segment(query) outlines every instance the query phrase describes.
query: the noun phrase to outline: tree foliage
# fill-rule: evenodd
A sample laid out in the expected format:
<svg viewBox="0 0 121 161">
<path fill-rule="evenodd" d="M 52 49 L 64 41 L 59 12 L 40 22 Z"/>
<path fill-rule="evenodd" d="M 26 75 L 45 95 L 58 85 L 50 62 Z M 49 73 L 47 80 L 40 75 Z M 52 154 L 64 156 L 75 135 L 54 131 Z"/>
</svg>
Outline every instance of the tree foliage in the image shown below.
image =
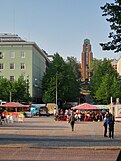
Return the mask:
<svg viewBox="0 0 121 161">
<path fill-rule="evenodd" d="M 11 86 L 10 81 L 5 78 L 4 78 L 0 80 L 0 99 L 6 101 L 8 101 L 10 96 L 10 92 Z"/>
<path fill-rule="evenodd" d="M 58 100 L 61 100 L 62 102 L 67 101 L 72 101 L 77 99 L 78 96 L 79 98 L 79 82 L 77 81 L 76 72 L 73 71 L 76 69 L 73 69 L 72 64 L 63 60 L 63 59 L 57 52 L 54 56 L 54 60 L 50 66 L 47 70 L 44 76 L 42 81 L 43 93 L 43 98 L 42 98 L 45 103 L 52 102 L 56 103 L 56 80 L 57 82 L 57 90 Z"/>
<path fill-rule="evenodd" d="M 29 88 L 28 82 L 25 80 L 24 79 L 23 75 L 21 75 L 18 79 L 18 80 L 13 82 L 12 85 L 12 97 L 13 97 L 15 101 L 22 102 L 28 102 L 32 99 L 30 99 Z"/>
<path fill-rule="evenodd" d="M 10 97 L 11 97 L 11 101 L 23 102 L 27 102 L 31 101 L 31 100 L 29 92 L 29 88 L 28 81 L 27 83 L 25 79 L 24 81 L 24 77 L 22 75 L 18 78 L 19 79 L 11 82 L 9 82 L 11 81 L 6 79 L 6 78 L 1 79 L 0 82 L 0 99 L 6 101 L 10 101 Z"/>
<path fill-rule="evenodd" d="M 72 57 L 67 57 L 67 61 L 66 59 L 67 64 L 69 64 L 72 68 L 75 75 L 76 79 L 80 79 L 81 77 L 80 67 L 80 63 L 78 63 L 76 58 Z"/>
<path fill-rule="evenodd" d="M 100 8 L 104 11 L 103 12 L 102 16 L 107 16 L 107 19 L 106 20 L 110 23 L 110 27 L 112 31 L 113 32 L 110 32 L 108 37 L 111 39 L 112 39 L 112 40 L 106 43 L 100 43 L 100 46 L 101 44 L 103 50 L 114 50 L 114 52 L 118 52 L 121 51 L 121 0 L 115 0 L 115 2 L 110 4 L 108 3 L 107 3 L 102 7 Z"/>
<path fill-rule="evenodd" d="M 101 63 L 99 59 L 99 63 L 100 62 L 98 66 L 97 67 L 97 62 L 98 60 L 94 61 L 96 62 L 96 66 L 95 66 L 93 61 L 92 75 L 90 83 L 91 91 L 91 93 L 93 97 L 96 101 L 97 103 L 106 104 L 110 103 L 110 97 L 113 97 L 113 99 L 120 98 L 121 96 L 121 79 L 118 74 L 117 72 L 112 66 L 109 60 L 105 59 L 104 59 Z"/>
</svg>

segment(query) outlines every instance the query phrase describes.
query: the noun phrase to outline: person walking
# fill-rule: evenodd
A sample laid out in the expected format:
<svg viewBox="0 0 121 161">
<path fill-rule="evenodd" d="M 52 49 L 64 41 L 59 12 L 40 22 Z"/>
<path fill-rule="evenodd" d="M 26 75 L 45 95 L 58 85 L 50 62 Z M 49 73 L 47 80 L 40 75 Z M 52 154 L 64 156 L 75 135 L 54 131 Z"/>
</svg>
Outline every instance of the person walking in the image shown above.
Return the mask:
<svg viewBox="0 0 121 161">
<path fill-rule="evenodd" d="M 104 137 L 109 137 L 107 135 L 107 131 L 108 119 L 108 115 L 106 113 L 105 116 L 103 120 L 104 132 Z"/>
<path fill-rule="evenodd" d="M 74 114 L 72 113 L 69 119 L 70 124 L 72 129 L 73 132 L 74 130 L 75 118 Z"/>
<path fill-rule="evenodd" d="M 109 138 L 114 138 L 114 118 L 112 114 L 111 115 L 110 113 L 108 122 L 109 126 Z"/>
</svg>

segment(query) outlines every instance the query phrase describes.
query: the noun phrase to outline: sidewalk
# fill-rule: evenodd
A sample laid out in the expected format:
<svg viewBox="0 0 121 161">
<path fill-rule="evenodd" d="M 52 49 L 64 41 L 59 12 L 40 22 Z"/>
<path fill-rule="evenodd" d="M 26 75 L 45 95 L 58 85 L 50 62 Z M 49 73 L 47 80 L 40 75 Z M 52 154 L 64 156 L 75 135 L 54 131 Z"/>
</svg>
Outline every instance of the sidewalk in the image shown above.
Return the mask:
<svg viewBox="0 0 121 161">
<path fill-rule="evenodd" d="M 103 129 L 102 122 L 80 122 L 75 124 L 75 129 L 72 133 L 71 129 L 70 124 L 64 121 L 56 121 L 51 117 L 41 117 L 39 118 L 26 118 L 24 122 L 14 123 L 5 124 L 0 126 L 0 161 L 12 161 L 16 160 L 20 161 L 21 160 L 28 161 L 32 160 L 43 161 L 97 161 L 121 161 L 121 156 L 118 158 L 119 154 L 121 155 L 121 127 L 121 122 L 115 122 L 115 139 L 103 138 Z"/>
<path fill-rule="evenodd" d="M 116 122 L 115 125 L 115 137 L 114 139 L 104 138 L 103 135 L 103 129 L 102 122 L 77 122 L 75 125 L 75 129 L 73 133 L 71 130 L 70 124 L 64 121 L 56 121 L 51 117 L 41 117 L 39 118 L 26 118 L 24 122 L 22 123 L 17 123 L 1 125 L 0 128 L 0 147 L 24 147 L 49 148 L 72 148 L 93 149 L 117 149 L 117 150 L 121 149 L 121 122 Z"/>
<path fill-rule="evenodd" d="M 0 148 L 0 160 L 3 161 L 21 161 L 19 160 L 27 161 L 121 161 L 121 158 L 118 159 L 120 160 L 117 160 L 118 154 L 119 156 L 119 151 L 117 150 L 89 150 L 83 150 L 70 148 L 64 149 L 54 148 L 56 149 L 44 148 L 46 149 L 40 148 Z"/>
</svg>

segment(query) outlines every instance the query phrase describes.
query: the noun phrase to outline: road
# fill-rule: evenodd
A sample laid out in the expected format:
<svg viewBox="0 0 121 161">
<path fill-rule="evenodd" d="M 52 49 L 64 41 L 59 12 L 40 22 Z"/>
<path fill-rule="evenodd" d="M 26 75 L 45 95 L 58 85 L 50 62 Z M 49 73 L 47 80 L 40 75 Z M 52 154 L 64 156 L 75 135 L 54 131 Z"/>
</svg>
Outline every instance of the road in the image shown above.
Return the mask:
<svg viewBox="0 0 121 161">
<path fill-rule="evenodd" d="M 0 160 L 44 160 L 48 161 L 49 160 L 72 160 L 74 161 L 79 160 L 92 161 L 90 160 L 96 161 L 100 160 L 111 161 L 116 161 L 117 158 L 120 152 L 121 146 L 121 122 L 115 122 L 115 139 L 103 138 L 103 129 L 102 122 L 77 122 L 75 125 L 75 129 L 73 133 L 68 122 L 62 121 L 56 121 L 51 117 L 41 117 L 39 118 L 27 118 L 22 122 L 10 124 L 0 125 Z"/>
</svg>

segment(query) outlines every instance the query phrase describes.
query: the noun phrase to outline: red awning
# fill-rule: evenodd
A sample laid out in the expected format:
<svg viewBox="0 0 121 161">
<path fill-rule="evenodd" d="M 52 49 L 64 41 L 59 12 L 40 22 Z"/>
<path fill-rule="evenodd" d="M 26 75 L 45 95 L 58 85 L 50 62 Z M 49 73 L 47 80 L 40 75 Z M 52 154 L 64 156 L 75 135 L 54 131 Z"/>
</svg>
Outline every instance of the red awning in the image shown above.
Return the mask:
<svg viewBox="0 0 121 161">
<path fill-rule="evenodd" d="M 22 108 L 26 108 L 31 106 L 29 105 L 24 105 L 18 102 L 7 102 L 9 103 L 4 103 L 6 104 L 2 105 L 3 107 L 14 108 L 20 108 L 18 107 Z"/>
<path fill-rule="evenodd" d="M 81 104 L 77 106 L 71 108 L 71 109 L 76 110 L 98 110 L 100 109 L 95 106 L 87 103 L 82 103 L 84 104 Z"/>
</svg>

